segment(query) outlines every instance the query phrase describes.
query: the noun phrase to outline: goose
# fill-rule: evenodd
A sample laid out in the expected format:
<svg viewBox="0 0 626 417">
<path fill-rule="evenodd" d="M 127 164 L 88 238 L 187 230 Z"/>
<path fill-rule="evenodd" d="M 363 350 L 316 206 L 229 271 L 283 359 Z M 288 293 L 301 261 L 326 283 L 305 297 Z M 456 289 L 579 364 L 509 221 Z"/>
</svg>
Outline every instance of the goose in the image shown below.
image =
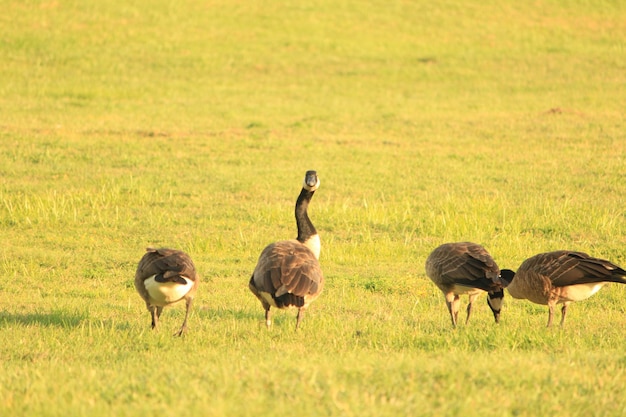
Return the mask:
<svg viewBox="0 0 626 417">
<path fill-rule="evenodd" d="M 297 308 L 296 329 L 298 329 L 305 310 L 322 292 L 324 280 L 319 260 L 321 246 L 319 236 L 307 213 L 308 206 L 314 193 L 320 185 L 320 180 L 315 170 L 308 170 L 305 175 L 302 189 L 297 199 L 295 207 L 295 215 L 298 233 L 297 239 L 278 241 L 270 244 L 264 248 L 260 255 L 256 266 L 249 282 L 249 289 L 260 301 L 265 311 L 265 322 L 268 329 L 271 325 L 270 311 L 272 307 L 282 309 L 293 307 Z"/>
<path fill-rule="evenodd" d="M 626 284 L 626 271 L 620 267 L 606 260 L 594 257 L 582 252 L 562 250 L 536 254 L 522 262 L 517 271 L 503 270 L 503 274 L 508 273 L 510 277 L 510 283 L 507 287 L 509 294 L 515 299 L 527 299 L 534 303 L 548 306 L 548 320 L 547 327 L 550 327 L 553 321 L 555 306 L 562 303 L 560 326 L 564 324 L 568 307 L 570 303 L 587 299 L 596 293 L 605 285 L 610 282 Z"/>
<path fill-rule="evenodd" d="M 428 276 L 443 293 L 451 318 L 453 327 L 457 326 L 460 303 L 460 295 L 466 294 L 470 297 L 467 307 L 467 315 L 465 323 L 469 322 L 473 303 L 478 295 L 484 292 L 488 293 L 488 304 L 493 313 L 496 323 L 499 322 L 500 314 L 504 295 L 503 288 L 505 284 L 500 275 L 500 270 L 497 264 L 483 246 L 470 242 L 454 242 L 443 244 L 433 250 L 426 260 L 425 268 Z"/>
<path fill-rule="evenodd" d="M 164 307 L 175 304 L 184 300 L 186 304 L 186 312 L 182 327 L 174 334 L 181 337 L 187 329 L 187 323 L 192 304 L 200 279 L 192 260 L 184 251 L 167 248 L 147 248 L 138 265 L 134 281 L 137 292 L 145 302 L 152 319 L 152 329 L 157 328 L 159 318 Z"/>
</svg>

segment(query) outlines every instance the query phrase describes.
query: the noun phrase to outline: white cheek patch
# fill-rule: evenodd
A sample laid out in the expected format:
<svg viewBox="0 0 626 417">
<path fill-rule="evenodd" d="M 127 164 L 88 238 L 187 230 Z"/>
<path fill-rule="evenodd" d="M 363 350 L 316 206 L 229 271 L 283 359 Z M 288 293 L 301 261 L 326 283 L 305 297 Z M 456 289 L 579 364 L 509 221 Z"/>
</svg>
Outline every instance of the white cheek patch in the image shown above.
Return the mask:
<svg viewBox="0 0 626 417">
<path fill-rule="evenodd" d="M 303 183 L 303 188 L 304 188 L 309 191 L 315 191 L 319 188 L 320 184 L 320 181 L 319 177 L 318 177 L 315 185 L 311 186 L 309 186 L 306 182 L 306 177 Z"/>
<path fill-rule="evenodd" d="M 488 298 L 488 302 L 492 309 L 496 311 L 501 311 L 502 309 L 503 302 L 503 298 Z"/>
<path fill-rule="evenodd" d="M 193 281 L 185 277 L 186 284 L 184 284 L 173 282 L 166 282 L 164 283 L 155 281 L 156 274 L 144 280 L 144 285 L 150 297 L 152 304 L 156 306 L 164 306 L 181 300 L 193 287 Z"/>
</svg>

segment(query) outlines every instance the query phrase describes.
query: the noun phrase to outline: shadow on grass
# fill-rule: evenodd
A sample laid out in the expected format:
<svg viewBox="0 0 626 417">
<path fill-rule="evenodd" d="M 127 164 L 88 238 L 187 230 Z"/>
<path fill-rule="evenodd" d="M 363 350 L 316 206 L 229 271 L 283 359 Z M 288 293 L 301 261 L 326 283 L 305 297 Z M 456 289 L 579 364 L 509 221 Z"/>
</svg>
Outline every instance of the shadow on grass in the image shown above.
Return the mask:
<svg viewBox="0 0 626 417">
<path fill-rule="evenodd" d="M 54 327 L 65 328 L 74 328 L 79 326 L 82 322 L 88 318 L 87 314 L 75 313 L 71 313 L 56 310 L 58 311 L 17 314 L 14 313 L 0 312 L 0 327 L 4 327 L 13 325 L 28 326 Z"/>
</svg>

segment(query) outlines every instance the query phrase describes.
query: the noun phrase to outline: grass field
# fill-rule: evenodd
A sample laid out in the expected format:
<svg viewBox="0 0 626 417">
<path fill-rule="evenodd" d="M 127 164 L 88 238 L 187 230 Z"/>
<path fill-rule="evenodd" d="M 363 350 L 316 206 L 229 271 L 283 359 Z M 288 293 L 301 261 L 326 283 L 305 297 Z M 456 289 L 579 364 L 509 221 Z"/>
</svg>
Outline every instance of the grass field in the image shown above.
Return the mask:
<svg viewBox="0 0 626 417">
<path fill-rule="evenodd" d="M 452 330 L 442 294 L 426 277 L 423 263 L 432 249 L 447 241 L 469 240 L 484 244 L 502 268 L 516 268 L 526 257 L 553 249 L 579 249 L 626 267 L 626 181 L 626 3 L 621 1 L 541 0 L 535 2 L 446 0 L 439 2 L 377 1 L 247 2 L 211 0 L 97 2 L 0 0 L 0 381 L 0 416 L 250 416 L 254 415 L 429 416 L 621 416 L 626 414 L 625 287 L 610 284 L 589 300 L 571 306 L 565 327 L 545 328 L 547 308 L 507 297 L 499 326 L 482 297 L 469 325 Z M 306 169 L 316 169 L 322 181 L 309 212 L 321 236 L 325 289 L 294 333 L 295 312 L 275 312 L 273 329 L 265 330 L 262 307 L 246 286 L 260 252 L 271 241 L 296 237 L 293 207 Z M 183 307 L 166 309 L 158 332 L 151 332 L 149 315 L 132 284 L 135 268 L 146 246 L 172 246 L 190 253 L 203 278 L 186 338 L 171 337 L 183 319 Z"/>
</svg>

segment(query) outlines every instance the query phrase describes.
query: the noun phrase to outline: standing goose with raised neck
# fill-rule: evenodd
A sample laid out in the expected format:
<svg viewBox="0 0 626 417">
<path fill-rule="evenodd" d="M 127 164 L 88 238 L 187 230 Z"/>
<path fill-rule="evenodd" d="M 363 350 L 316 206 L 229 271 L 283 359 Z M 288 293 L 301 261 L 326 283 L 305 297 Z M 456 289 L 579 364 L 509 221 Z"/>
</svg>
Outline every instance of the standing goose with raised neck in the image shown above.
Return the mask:
<svg viewBox="0 0 626 417">
<path fill-rule="evenodd" d="M 308 215 L 308 205 L 320 184 L 316 171 L 311 170 L 306 172 L 302 189 L 296 202 L 295 213 L 298 234 L 296 239 L 279 241 L 268 245 L 261 253 L 249 283 L 250 290 L 260 301 L 265 311 L 265 320 L 267 328 L 271 327 L 270 307 L 282 309 L 292 307 L 297 308 L 296 330 L 298 329 L 305 310 L 320 294 L 323 288 L 324 280 L 319 261 L 321 245 L 319 237 L 315 228 Z"/>
<path fill-rule="evenodd" d="M 434 249 L 427 259 L 425 266 L 427 275 L 443 293 L 450 314 L 453 327 L 457 327 L 460 304 L 460 295 L 466 294 L 470 297 L 467 307 L 467 315 L 465 323 L 468 323 L 471 315 L 473 303 L 478 296 L 486 291 L 488 295 L 487 302 L 494 315 L 495 323 L 499 322 L 504 294 L 503 289 L 506 284 L 501 278 L 499 267 L 484 247 L 478 244 L 470 242 L 455 242 L 444 244 Z"/>
<path fill-rule="evenodd" d="M 534 303 L 548 306 L 549 312 L 547 327 L 552 325 L 556 305 L 562 304 L 560 326 L 564 325 L 568 307 L 570 303 L 587 299 L 596 293 L 605 285 L 611 282 L 626 284 L 626 271 L 608 260 L 592 257 L 586 253 L 573 251 L 561 250 L 551 252 L 541 253 L 527 259 L 522 263 L 516 272 L 509 270 L 502 270 L 509 274 L 511 282 L 507 288 L 510 295 L 518 299 L 527 299 Z"/>
<path fill-rule="evenodd" d="M 188 318 L 196 291 L 199 284 L 200 278 L 196 271 L 194 264 L 189 255 L 182 251 L 168 248 L 147 248 L 137 267 L 134 284 L 138 293 L 145 302 L 152 319 L 152 328 L 156 329 L 164 307 L 173 305 L 185 300 L 186 306 L 185 317 L 181 327 L 174 335 L 181 336 L 186 332 Z"/>
</svg>

